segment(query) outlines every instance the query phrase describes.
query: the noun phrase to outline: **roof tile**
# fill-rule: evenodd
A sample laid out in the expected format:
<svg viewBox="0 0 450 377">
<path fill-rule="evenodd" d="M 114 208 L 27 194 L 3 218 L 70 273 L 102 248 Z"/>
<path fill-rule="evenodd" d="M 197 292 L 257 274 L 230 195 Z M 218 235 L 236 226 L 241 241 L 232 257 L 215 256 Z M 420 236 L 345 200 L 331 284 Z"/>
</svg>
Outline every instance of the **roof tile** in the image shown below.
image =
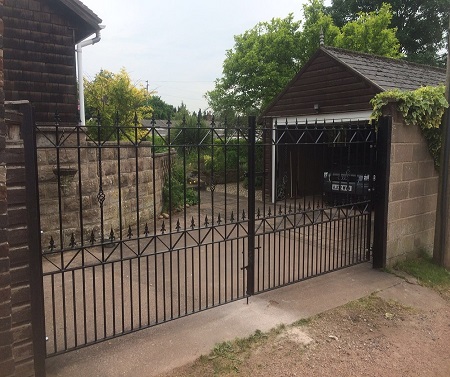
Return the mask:
<svg viewBox="0 0 450 377">
<path fill-rule="evenodd" d="M 389 90 L 397 88 L 401 90 L 414 90 L 422 86 L 436 86 L 441 84 L 445 84 L 445 79 L 446 73 L 445 69 L 412 63 L 399 59 L 395 59 L 330 47 L 327 47 L 322 49 L 333 57 L 375 84 L 383 90 Z"/>
</svg>

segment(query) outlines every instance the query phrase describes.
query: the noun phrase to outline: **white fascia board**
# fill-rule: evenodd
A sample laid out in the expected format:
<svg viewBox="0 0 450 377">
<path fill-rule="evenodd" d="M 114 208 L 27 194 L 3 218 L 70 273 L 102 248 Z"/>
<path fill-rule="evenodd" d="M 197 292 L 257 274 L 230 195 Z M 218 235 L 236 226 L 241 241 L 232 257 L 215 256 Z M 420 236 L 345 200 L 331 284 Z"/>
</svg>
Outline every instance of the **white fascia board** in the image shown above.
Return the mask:
<svg viewBox="0 0 450 377">
<path fill-rule="evenodd" d="M 372 113 L 372 111 L 360 111 L 356 112 L 351 112 L 328 114 L 316 115 L 312 115 L 292 117 L 278 117 L 273 119 L 273 125 L 276 121 L 278 125 L 282 125 L 287 123 L 290 124 L 302 124 L 309 123 L 307 124 L 320 123 L 336 123 L 352 121 L 365 121 L 369 120 Z"/>
</svg>

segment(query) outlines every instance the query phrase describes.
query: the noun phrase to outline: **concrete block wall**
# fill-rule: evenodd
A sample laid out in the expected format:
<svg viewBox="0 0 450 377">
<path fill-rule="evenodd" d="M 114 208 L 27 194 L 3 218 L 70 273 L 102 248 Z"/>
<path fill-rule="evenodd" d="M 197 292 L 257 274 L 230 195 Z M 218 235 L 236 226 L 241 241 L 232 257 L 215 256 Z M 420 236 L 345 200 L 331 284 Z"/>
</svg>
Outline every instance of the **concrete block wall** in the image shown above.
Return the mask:
<svg viewBox="0 0 450 377">
<path fill-rule="evenodd" d="M 390 179 L 389 191 L 387 249 L 386 263 L 389 267 L 399 260 L 404 259 L 407 255 L 423 249 L 431 251 L 433 247 L 438 186 L 438 173 L 434 166 L 433 160 L 428 150 L 427 143 L 419 128 L 406 125 L 401 115 L 392 103 L 384 113 L 393 117 L 389 179 Z"/>
</svg>

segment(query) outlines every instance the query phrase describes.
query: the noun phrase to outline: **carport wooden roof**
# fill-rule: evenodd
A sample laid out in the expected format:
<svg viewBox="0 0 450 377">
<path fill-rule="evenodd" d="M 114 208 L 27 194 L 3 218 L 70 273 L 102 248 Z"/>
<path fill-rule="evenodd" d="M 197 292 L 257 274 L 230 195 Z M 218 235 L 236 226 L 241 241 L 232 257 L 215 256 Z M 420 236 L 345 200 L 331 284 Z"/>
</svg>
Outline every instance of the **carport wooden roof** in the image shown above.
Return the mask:
<svg viewBox="0 0 450 377">
<path fill-rule="evenodd" d="M 263 117 L 276 117 L 340 113 L 371 110 L 370 100 L 375 95 L 380 92 L 396 88 L 403 90 L 412 90 L 429 85 L 434 86 L 445 83 L 445 69 L 412 63 L 404 60 L 389 58 L 330 47 L 320 47 L 314 55 L 286 87 L 264 111 Z"/>
<path fill-rule="evenodd" d="M 383 90 L 388 90 L 397 88 L 401 90 L 414 90 L 422 86 L 436 86 L 445 83 L 445 69 L 412 63 L 404 60 L 388 58 L 369 54 L 359 53 L 352 51 L 327 47 L 324 51 L 339 60 L 353 70 L 377 85 Z"/>
</svg>

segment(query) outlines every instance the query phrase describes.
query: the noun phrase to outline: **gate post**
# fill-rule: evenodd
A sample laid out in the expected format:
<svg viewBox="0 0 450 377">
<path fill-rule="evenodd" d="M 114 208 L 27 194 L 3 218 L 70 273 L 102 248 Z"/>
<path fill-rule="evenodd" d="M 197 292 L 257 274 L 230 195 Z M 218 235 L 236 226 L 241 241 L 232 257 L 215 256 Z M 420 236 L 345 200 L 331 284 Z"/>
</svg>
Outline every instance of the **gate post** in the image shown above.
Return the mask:
<svg viewBox="0 0 450 377">
<path fill-rule="evenodd" d="M 248 250 L 247 273 L 247 295 L 253 295 L 255 291 L 254 286 L 254 263 L 255 241 L 255 166 L 255 145 L 256 123 L 256 116 L 248 116 L 248 123 L 249 124 L 248 131 L 249 131 L 248 138 L 248 171 L 247 175 L 248 181 Z"/>
<path fill-rule="evenodd" d="M 379 120 L 377 135 L 377 154 L 375 174 L 376 175 L 375 188 L 374 219 L 373 265 L 374 268 L 384 268 L 386 265 L 387 239 L 387 223 L 388 207 L 389 185 L 390 158 L 391 154 L 392 117 L 384 117 Z"/>
<path fill-rule="evenodd" d="M 37 165 L 36 138 L 36 134 L 34 122 L 32 105 L 30 103 L 20 104 L 20 110 L 23 114 L 23 121 L 21 132 L 24 143 L 26 180 L 26 193 L 27 225 L 28 241 L 30 256 L 30 276 L 32 290 L 31 301 L 32 326 L 35 373 L 36 377 L 42 377 L 46 376 L 45 365 L 46 352 L 44 299 L 43 290 L 40 227 L 39 200 Z"/>
</svg>

